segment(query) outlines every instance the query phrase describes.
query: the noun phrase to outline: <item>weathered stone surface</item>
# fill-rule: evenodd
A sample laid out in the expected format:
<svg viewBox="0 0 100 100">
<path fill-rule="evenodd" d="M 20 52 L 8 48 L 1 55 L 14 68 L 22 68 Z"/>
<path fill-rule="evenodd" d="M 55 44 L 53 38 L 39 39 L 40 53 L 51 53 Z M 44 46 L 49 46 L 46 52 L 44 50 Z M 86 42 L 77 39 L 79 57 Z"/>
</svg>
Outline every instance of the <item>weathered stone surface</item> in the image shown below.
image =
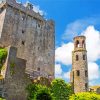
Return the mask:
<svg viewBox="0 0 100 100">
<path fill-rule="evenodd" d="M 55 53 L 55 49 L 54 51 L 55 46 L 54 39 L 55 39 L 54 32 L 54 23 L 52 20 L 48 20 L 46 21 L 41 15 L 34 12 L 34 11 L 27 8 L 22 5 L 17 3 L 14 0 L 13 2 L 10 0 L 5 0 L 4 5 L 0 4 L 0 9 L 4 8 L 3 9 L 0 14 L 0 24 L 1 22 L 0 30 L 1 32 L 0 45 L 2 45 L 6 47 L 10 45 L 16 47 L 18 51 L 17 52 L 17 57 L 25 59 L 27 61 L 26 64 L 26 71 L 29 72 L 34 72 L 34 69 L 36 72 L 39 67 L 41 72 L 42 73 L 46 73 L 46 74 L 51 76 L 54 77 L 54 62 L 55 56 L 54 58 Z"/>
<path fill-rule="evenodd" d="M 8 52 L 9 54 L 5 64 L 6 68 L 2 73 L 4 80 L 0 80 L 5 82 L 3 83 L 2 81 L 0 86 L 5 92 L 2 92 L 8 100 L 25 100 L 26 98 L 26 94 L 25 89 L 26 85 L 30 83 L 30 80 L 27 80 L 27 78 L 23 78 L 28 76 L 24 73 L 27 73 L 31 79 L 34 79 L 40 76 L 43 77 L 52 79 L 53 78 L 54 78 L 55 50 L 55 44 L 54 39 L 55 41 L 54 26 L 54 22 L 51 20 L 45 20 L 40 14 L 33 11 L 32 8 L 33 7 L 26 7 L 21 4 L 17 3 L 16 0 L 2 0 L 0 3 L 0 47 L 9 47 L 8 50 Z M 10 67 L 10 64 L 13 60 L 16 66 L 14 69 L 14 73 L 15 72 L 11 77 Z"/>
<path fill-rule="evenodd" d="M 72 53 L 72 70 L 70 76 L 71 74 L 71 82 L 73 87 L 74 93 L 81 92 L 89 91 L 88 90 L 88 71 L 87 58 L 87 54 L 85 42 L 85 37 L 83 36 L 77 36 L 79 37 L 75 37 L 74 40 L 74 51 Z M 79 57 L 76 57 L 77 56 Z"/>
</svg>

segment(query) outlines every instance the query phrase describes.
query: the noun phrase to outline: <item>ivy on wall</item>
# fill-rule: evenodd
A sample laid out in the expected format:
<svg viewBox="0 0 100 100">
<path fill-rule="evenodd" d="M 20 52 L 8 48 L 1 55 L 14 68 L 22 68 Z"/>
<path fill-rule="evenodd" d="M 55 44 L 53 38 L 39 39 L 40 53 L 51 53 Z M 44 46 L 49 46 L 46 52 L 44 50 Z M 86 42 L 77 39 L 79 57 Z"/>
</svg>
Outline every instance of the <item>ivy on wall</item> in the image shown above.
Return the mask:
<svg viewBox="0 0 100 100">
<path fill-rule="evenodd" d="M 13 75 L 14 75 L 15 71 L 14 70 L 15 66 L 15 62 L 13 61 L 11 61 L 10 66 L 10 74 Z"/>
<path fill-rule="evenodd" d="M 7 50 L 4 48 L 0 48 L 0 72 L 2 68 L 7 56 Z"/>
</svg>

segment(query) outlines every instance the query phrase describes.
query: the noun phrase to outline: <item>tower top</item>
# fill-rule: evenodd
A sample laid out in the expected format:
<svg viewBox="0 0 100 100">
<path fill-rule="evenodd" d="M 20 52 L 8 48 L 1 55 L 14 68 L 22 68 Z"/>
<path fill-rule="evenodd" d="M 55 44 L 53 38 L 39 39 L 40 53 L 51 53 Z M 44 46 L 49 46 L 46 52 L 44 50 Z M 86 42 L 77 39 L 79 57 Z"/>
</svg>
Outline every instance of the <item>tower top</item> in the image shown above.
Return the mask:
<svg viewBox="0 0 100 100">
<path fill-rule="evenodd" d="M 81 50 L 86 50 L 86 46 L 85 42 L 86 38 L 85 36 L 76 36 L 78 37 L 74 37 L 74 48 L 75 52 L 77 49 L 78 51 Z"/>
<path fill-rule="evenodd" d="M 81 36 L 77 36 L 73 38 L 73 40 L 78 39 L 86 39 L 86 37 L 82 35 Z"/>
</svg>

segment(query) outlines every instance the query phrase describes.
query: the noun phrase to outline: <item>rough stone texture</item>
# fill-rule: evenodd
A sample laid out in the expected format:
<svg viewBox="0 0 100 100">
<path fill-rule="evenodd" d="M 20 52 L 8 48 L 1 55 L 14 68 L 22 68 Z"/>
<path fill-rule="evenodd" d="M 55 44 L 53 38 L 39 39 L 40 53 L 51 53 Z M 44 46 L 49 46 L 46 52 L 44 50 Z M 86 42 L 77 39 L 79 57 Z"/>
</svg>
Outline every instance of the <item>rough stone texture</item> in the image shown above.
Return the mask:
<svg viewBox="0 0 100 100">
<path fill-rule="evenodd" d="M 72 53 L 72 70 L 70 76 L 71 74 L 71 82 L 73 87 L 74 93 L 81 92 L 89 91 L 88 90 L 88 71 L 87 58 L 87 54 L 85 42 L 85 37 L 83 36 L 77 36 L 79 37 L 75 37 L 74 40 L 74 51 Z M 79 73 L 76 71 L 80 71 L 79 72 L 80 75 L 78 77 L 77 73 Z M 85 55 L 85 60 L 83 60 L 83 55 Z M 75 59 L 77 59 L 76 56 L 77 54 L 78 56 L 78 60 Z"/>
<path fill-rule="evenodd" d="M 3 75 L 3 79 L 1 80 L 0 81 L 1 82 L 0 87 L 0 92 L 2 93 L 1 95 L 7 99 L 5 100 L 27 100 L 27 93 L 25 89 L 27 86 L 27 85 L 31 83 L 30 79 L 26 73 L 25 72 L 26 64 L 26 60 L 18 58 L 16 58 L 17 49 L 14 47 L 8 47 L 8 54 L 5 65 L 3 66 L 5 66 L 3 70 L 1 70 L 1 75 Z M 2 71 L 6 73 L 5 74 L 3 73 L 2 72 Z"/>
<path fill-rule="evenodd" d="M 15 47 L 18 49 L 17 53 L 17 57 L 25 59 L 27 61 L 26 64 L 26 72 L 32 76 L 33 73 L 37 71 L 38 74 L 38 69 L 40 68 L 39 74 L 40 72 L 43 77 L 47 77 L 51 76 L 54 77 L 54 53 L 55 55 L 54 49 L 55 45 L 54 40 L 55 39 L 54 32 L 54 23 L 52 20 L 48 20 L 46 21 L 39 13 L 35 13 L 32 9 L 30 9 L 27 7 L 25 7 L 21 4 L 16 3 L 16 1 L 14 0 L 5 0 L 4 2 L 0 4 L 0 9 L 2 9 L 0 15 L 0 19 L 1 27 L 0 25 L 1 32 L 0 45 L 2 45 L 6 47 L 10 45 Z M 4 21 L 2 20 L 3 18 L 4 20 Z M 3 28 L 2 26 L 3 23 Z"/>
<path fill-rule="evenodd" d="M 1 78 L 0 82 L 1 82 L 0 88 L 2 92 L 0 92 L 4 96 L 8 99 L 6 100 L 26 100 L 26 94 L 25 89 L 26 85 L 30 83 L 30 80 L 27 79 L 27 76 L 33 80 L 39 77 L 43 77 L 51 80 L 52 79 L 54 78 L 54 74 L 55 54 L 55 45 L 54 41 L 55 37 L 54 32 L 54 22 L 51 20 L 45 20 L 40 14 L 33 11 L 32 9 L 32 5 L 30 4 L 29 3 L 26 7 L 21 4 L 17 3 L 16 0 L 1 0 L 0 3 L 0 47 L 9 47 L 8 50 L 9 55 L 7 57 L 5 64 L 5 70 L 2 70 L 0 74 L 3 76 L 3 81 Z M 10 70 L 10 63 L 13 61 L 15 63 L 16 67 L 15 66 L 13 70 L 15 74 L 11 75 Z M 28 75 L 24 74 L 27 73 L 27 74 Z"/>
</svg>

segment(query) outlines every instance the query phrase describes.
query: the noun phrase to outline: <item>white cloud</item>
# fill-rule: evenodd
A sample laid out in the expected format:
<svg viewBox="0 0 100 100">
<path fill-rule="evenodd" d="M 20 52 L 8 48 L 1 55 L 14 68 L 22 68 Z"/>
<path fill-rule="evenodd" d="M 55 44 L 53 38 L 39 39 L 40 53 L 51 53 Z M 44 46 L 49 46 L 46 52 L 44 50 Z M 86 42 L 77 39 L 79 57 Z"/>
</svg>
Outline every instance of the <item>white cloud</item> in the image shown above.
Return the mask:
<svg viewBox="0 0 100 100">
<path fill-rule="evenodd" d="M 55 64 L 55 74 L 61 74 L 62 73 L 62 69 L 60 64 Z"/>
<path fill-rule="evenodd" d="M 86 47 L 87 51 L 88 63 L 89 79 L 90 86 L 92 83 L 92 85 L 97 83 L 97 82 L 100 78 L 100 71 L 99 66 L 94 62 L 100 59 L 100 32 L 95 29 L 94 26 L 88 26 L 81 34 L 85 36 L 86 36 Z M 65 44 L 62 44 L 62 46 L 58 47 L 55 52 L 56 54 L 55 58 L 57 62 L 59 62 L 66 65 L 72 64 L 72 57 L 73 43 L 71 42 L 69 42 Z M 64 73 L 64 71 L 61 78 L 68 79 L 69 79 L 70 75 L 69 76 L 69 72 Z"/>
<path fill-rule="evenodd" d="M 70 79 L 70 72 L 70 71 L 63 74 L 63 78 L 68 79 Z"/>
<path fill-rule="evenodd" d="M 58 78 L 62 78 L 62 71 L 61 64 L 55 64 L 55 77 Z"/>
<path fill-rule="evenodd" d="M 33 5 L 33 9 L 36 13 L 40 13 L 40 15 L 45 15 L 45 12 L 42 10 L 39 9 L 41 8 L 37 5 Z"/>
<path fill-rule="evenodd" d="M 100 57 L 100 32 L 96 30 L 93 26 L 91 26 L 87 27 L 87 29 L 81 34 L 84 34 L 86 37 L 86 43 L 87 49 L 88 61 L 95 61 L 99 59 Z"/>
<path fill-rule="evenodd" d="M 33 6 L 33 11 L 40 14 L 41 15 L 46 15 L 46 12 L 42 10 L 41 10 L 39 5 L 32 4 Z M 25 5 L 24 3 L 25 8 L 29 2 L 31 4 L 28 0 Z"/>
<path fill-rule="evenodd" d="M 89 78 L 89 80 L 99 79 L 100 77 L 100 72 L 99 67 L 96 63 L 92 62 L 89 62 L 88 65 Z"/>
<path fill-rule="evenodd" d="M 100 25 L 100 16 L 95 16 L 87 18 L 77 20 L 67 25 L 65 31 L 63 35 L 63 39 L 70 39 L 70 40 L 74 37 L 78 35 L 80 35 L 81 32 L 85 30 L 88 26 L 93 25 Z"/>
<path fill-rule="evenodd" d="M 71 42 L 67 43 L 69 44 L 64 44 L 60 47 L 57 48 L 55 52 L 55 57 L 56 61 L 57 61 L 66 65 L 68 65 L 72 63 L 72 57 L 73 43 Z"/>
</svg>

